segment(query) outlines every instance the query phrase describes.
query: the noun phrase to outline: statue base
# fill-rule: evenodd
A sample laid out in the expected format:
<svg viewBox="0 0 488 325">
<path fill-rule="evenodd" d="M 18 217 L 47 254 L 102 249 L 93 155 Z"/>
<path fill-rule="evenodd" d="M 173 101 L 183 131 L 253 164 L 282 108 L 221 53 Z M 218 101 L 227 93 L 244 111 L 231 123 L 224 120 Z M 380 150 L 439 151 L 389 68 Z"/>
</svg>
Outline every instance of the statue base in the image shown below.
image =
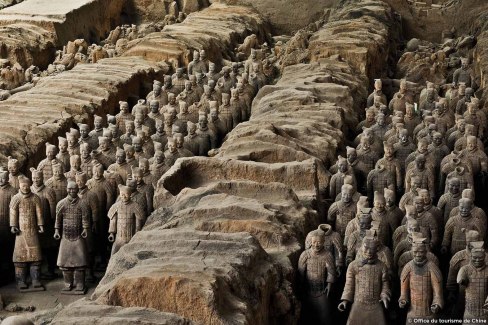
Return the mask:
<svg viewBox="0 0 488 325">
<path fill-rule="evenodd" d="M 40 286 L 42 287 L 30 287 L 23 289 L 18 288 L 18 290 L 22 293 L 35 292 L 44 291 L 46 290 L 44 286 Z"/>
</svg>

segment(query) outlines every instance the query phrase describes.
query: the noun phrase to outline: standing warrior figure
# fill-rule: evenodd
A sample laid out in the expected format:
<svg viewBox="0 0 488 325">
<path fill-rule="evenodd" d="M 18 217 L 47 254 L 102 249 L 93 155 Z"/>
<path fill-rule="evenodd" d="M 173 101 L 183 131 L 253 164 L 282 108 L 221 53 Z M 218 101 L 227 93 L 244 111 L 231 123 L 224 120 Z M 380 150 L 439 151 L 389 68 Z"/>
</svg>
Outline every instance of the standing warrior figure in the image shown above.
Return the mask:
<svg viewBox="0 0 488 325">
<path fill-rule="evenodd" d="M 486 267 L 486 257 L 485 250 L 483 247 L 484 242 L 472 242 L 471 255 L 471 260 L 469 265 L 462 266 L 458 274 L 457 281 L 459 285 L 465 287 L 465 310 L 463 318 L 465 321 L 475 319 L 480 323 L 487 320 L 486 312 L 488 308 L 488 270 Z"/>
<path fill-rule="evenodd" d="M 110 242 L 114 242 L 112 249 L 112 255 L 118 252 L 122 246 L 128 243 L 135 233 L 141 230 L 146 216 L 139 204 L 131 200 L 131 191 L 128 186 L 119 185 L 120 199 L 109 209 L 108 216 L 110 220 L 109 232 L 109 236 L 108 238 Z"/>
<path fill-rule="evenodd" d="M 63 273 L 64 281 L 64 287 L 61 292 L 68 293 L 75 287 L 73 294 L 83 294 L 86 292 L 85 281 L 85 269 L 88 264 L 88 253 L 85 240 L 90 226 L 89 213 L 85 205 L 86 203 L 78 196 L 79 188 L 75 182 L 69 181 L 67 187 L 68 196 L 59 202 L 56 208 L 56 217 L 54 238 L 61 241 L 57 263 Z"/>
<path fill-rule="evenodd" d="M 347 323 L 348 325 L 371 324 L 381 325 L 386 324 L 385 316 L 382 308 L 381 303 L 387 308 L 390 300 L 391 293 L 389 283 L 389 277 L 387 267 L 377 258 L 378 242 L 373 236 L 369 235 L 363 239 L 363 246 L 362 259 L 354 260 L 349 266 L 347 270 L 345 287 L 341 298 L 342 302 L 338 306 L 339 311 L 345 311 L 348 304 L 352 304 L 352 306 Z"/>
<path fill-rule="evenodd" d="M 13 158 L 9 156 L 8 161 L 7 168 L 9 172 L 9 182 L 11 186 L 17 190 L 20 188 L 19 181 L 19 177 L 26 177 L 21 173 L 20 172 L 20 164 L 17 159 L 13 159 Z"/>
<path fill-rule="evenodd" d="M 53 161 L 57 161 L 61 163 L 56 157 L 57 153 L 57 147 L 49 143 L 46 143 L 46 158 L 40 162 L 37 168 L 39 170 L 42 172 L 44 181 L 45 180 L 47 180 L 53 176 L 52 165 Z"/>
<path fill-rule="evenodd" d="M 414 233 L 412 244 L 413 260 L 408 263 L 404 268 L 400 276 L 401 282 L 401 295 L 399 301 L 400 308 L 405 308 L 407 304 L 411 304 L 407 315 L 407 325 L 418 319 L 425 319 L 423 320 L 433 319 L 443 306 L 442 275 L 438 266 L 427 258 L 428 249 L 427 248 L 427 239 L 421 237 L 422 233 Z"/>
<path fill-rule="evenodd" d="M 31 192 L 31 181 L 23 175 L 18 178 L 20 188 L 19 193 L 14 196 L 10 203 L 10 222 L 11 232 L 16 235 L 15 245 L 13 257 L 17 286 L 20 291 L 28 289 L 28 284 L 26 283 L 27 275 L 27 267 L 30 267 L 30 274 L 32 281 L 32 290 L 45 290 L 40 281 L 40 267 L 42 259 L 42 254 L 38 234 L 44 232 L 44 222 L 42 212 L 42 206 L 40 198 Z"/>
<path fill-rule="evenodd" d="M 325 233 L 318 229 L 308 233 L 311 240 L 311 247 L 303 252 L 299 259 L 298 267 L 302 285 L 304 286 L 306 303 L 303 306 L 310 309 L 307 315 L 313 315 L 311 320 L 319 324 L 326 324 L 331 320 L 330 315 L 330 307 L 329 296 L 332 285 L 336 279 L 334 260 L 332 254 L 324 248 L 325 238 Z"/>
<path fill-rule="evenodd" d="M 7 171 L 2 168 L 0 171 L 0 247 L 2 247 L 0 254 L 0 267 L 3 273 L 4 267 L 10 266 L 14 245 L 14 240 L 10 232 L 10 221 L 9 216 L 10 212 L 9 208 L 11 200 L 17 193 L 18 191 L 11 186 L 8 181 L 9 175 L 8 171 Z"/>
</svg>

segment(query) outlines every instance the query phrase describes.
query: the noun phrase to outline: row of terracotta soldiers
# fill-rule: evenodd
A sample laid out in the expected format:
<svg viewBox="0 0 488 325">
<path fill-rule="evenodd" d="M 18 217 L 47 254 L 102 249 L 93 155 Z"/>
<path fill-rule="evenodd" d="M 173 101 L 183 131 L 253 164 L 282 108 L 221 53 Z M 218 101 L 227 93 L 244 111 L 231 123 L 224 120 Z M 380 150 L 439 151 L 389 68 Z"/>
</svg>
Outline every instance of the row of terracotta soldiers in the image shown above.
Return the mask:
<svg viewBox="0 0 488 325">
<path fill-rule="evenodd" d="M 0 172 L 0 198 L 2 202 L 0 214 L 2 247 L 6 247 L 2 256 L 2 265 L 13 255 L 17 285 L 21 291 L 43 290 L 40 271 L 43 258 L 47 261 L 46 277 L 54 277 L 56 265 L 62 270 L 65 284 L 64 293 L 83 294 L 86 289 L 85 281 L 94 279 L 95 258 L 99 256 L 104 263 L 112 241 L 111 255 L 115 254 L 124 245 L 140 230 L 153 210 L 154 191 L 159 179 L 175 162 L 178 158 L 196 155 L 207 155 L 210 150 L 216 148 L 228 132 L 239 123 L 249 117 L 251 102 L 260 84 L 251 85 L 247 81 L 247 72 L 253 73 L 251 62 L 255 59 L 251 57 L 245 65 L 246 73 L 235 63 L 232 70 L 224 66 L 221 76 L 215 81 L 208 72 L 202 86 L 196 85 L 192 88 L 196 74 L 184 75 L 181 68 L 172 76 L 165 76 L 165 85 L 161 88 L 159 80 L 154 82 L 153 91 L 147 95 L 148 102 L 140 99 L 130 112 L 128 102 L 120 102 L 120 111 L 116 116 L 108 115 L 106 125 L 100 116 L 95 116 L 93 130 L 86 124 L 78 124 L 78 129 L 72 129 L 66 134 L 66 138 L 60 137 L 58 146 L 46 143 L 46 158 L 40 162 L 36 169 L 31 169 L 32 181 L 20 172 L 20 165 L 17 160 L 9 157 L 8 170 Z M 212 71 L 212 63 L 194 62 L 188 72 L 197 74 L 199 69 Z M 30 287 L 27 281 L 29 272 L 31 280 Z"/>
<path fill-rule="evenodd" d="M 327 223 L 310 233 L 299 262 L 299 269 L 305 290 L 305 297 L 310 313 L 323 322 L 330 321 L 329 293 L 334 284 L 345 280 L 340 276 L 347 267 L 344 289 L 338 309 L 343 312 L 352 302 L 348 323 L 386 323 L 382 303 L 386 308 L 394 297 L 398 298 L 398 308 L 408 308 L 407 322 L 436 318 L 446 306 L 444 299 L 447 295 L 453 314 L 444 313 L 449 317 L 486 319 L 488 288 L 488 269 L 484 266 L 488 260 L 483 247 L 488 223 L 485 211 L 475 203 L 483 203 L 484 183 L 488 170 L 488 158 L 484 151 L 483 141 L 487 138 L 487 113 L 480 108 L 480 102 L 474 95 L 474 89 L 470 88 L 472 78 L 471 71 L 462 59 L 463 65 L 455 71 L 453 83 L 440 88 L 429 82 L 419 95 L 412 91 L 407 81 L 401 80 L 399 90 L 389 103 L 383 93 L 381 80 L 375 80 L 375 89 L 369 97 L 365 120 L 360 123 L 359 134 L 354 141 L 355 147 L 347 147 L 346 158 L 339 156 L 336 165 L 332 165 L 329 192 L 332 203 L 327 213 Z M 447 293 L 442 289 L 446 282 Z M 438 88 L 443 89 L 441 98 Z"/>
</svg>

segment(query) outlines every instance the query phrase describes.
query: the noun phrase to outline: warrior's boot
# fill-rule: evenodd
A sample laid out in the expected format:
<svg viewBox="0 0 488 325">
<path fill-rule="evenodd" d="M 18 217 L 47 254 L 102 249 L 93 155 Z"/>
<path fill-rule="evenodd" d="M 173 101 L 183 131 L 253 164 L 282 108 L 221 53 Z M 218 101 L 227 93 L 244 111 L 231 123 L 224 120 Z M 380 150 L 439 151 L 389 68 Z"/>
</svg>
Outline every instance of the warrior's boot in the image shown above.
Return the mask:
<svg viewBox="0 0 488 325">
<path fill-rule="evenodd" d="M 15 265 L 15 275 L 18 289 L 27 289 L 28 287 L 27 283 L 26 285 L 27 271 L 26 266 L 22 265 L 24 266 Z"/>
<path fill-rule="evenodd" d="M 81 291 L 81 292 L 85 291 L 85 270 L 83 269 L 78 269 L 74 271 L 74 277 L 75 291 Z"/>
<path fill-rule="evenodd" d="M 62 270 L 64 281 L 64 286 L 62 290 L 63 291 L 71 291 L 71 290 L 73 287 L 73 272 L 72 270 L 64 269 Z"/>
<path fill-rule="evenodd" d="M 30 268 L 30 274 L 32 282 L 32 286 L 35 288 L 39 288 L 43 287 L 40 281 L 40 265 L 31 265 Z"/>
</svg>

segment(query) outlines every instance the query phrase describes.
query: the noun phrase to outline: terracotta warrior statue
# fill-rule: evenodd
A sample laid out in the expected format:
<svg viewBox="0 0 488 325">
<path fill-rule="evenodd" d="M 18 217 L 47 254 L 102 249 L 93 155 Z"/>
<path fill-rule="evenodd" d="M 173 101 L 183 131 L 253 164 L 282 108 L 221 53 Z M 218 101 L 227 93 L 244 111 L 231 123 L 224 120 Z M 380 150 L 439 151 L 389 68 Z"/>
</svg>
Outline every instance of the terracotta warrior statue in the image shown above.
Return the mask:
<svg viewBox="0 0 488 325">
<path fill-rule="evenodd" d="M 59 163 L 55 162 L 52 167 L 53 171 L 53 176 L 45 182 L 46 187 L 50 188 L 54 191 L 56 200 L 56 204 L 64 198 L 66 197 L 67 193 L 66 189 L 68 180 L 65 176 L 63 165 Z"/>
<path fill-rule="evenodd" d="M 406 324 L 410 324 L 415 320 L 421 319 L 426 320 L 435 318 L 443 306 L 442 275 L 438 266 L 427 258 L 428 249 L 427 238 L 417 237 L 415 234 L 422 235 L 418 233 L 414 233 L 412 244 L 413 260 L 406 264 L 400 276 L 401 294 L 399 301 L 400 308 L 404 308 L 409 304 L 409 308 Z"/>
<path fill-rule="evenodd" d="M 9 156 L 8 159 L 7 167 L 9 174 L 9 182 L 11 186 L 17 190 L 20 188 L 19 179 L 19 177 L 24 176 L 20 171 L 20 164 L 18 160 L 13 158 Z"/>
<path fill-rule="evenodd" d="M 394 191 L 385 187 L 383 194 L 386 202 L 385 208 L 386 212 L 386 220 L 389 227 L 389 234 L 393 234 L 395 230 L 399 227 L 404 216 L 404 212 L 396 205 L 396 196 Z"/>
<path fill-rule="evenodd" d="M 62 292 L 68 293 L 74 288 L 73 294 L 83 294 L 86 292 L 85 279 L 85 269 L 88 265 L 88 251 L 86 245 L 86 240 L 90 226 L 90 220 L 89 213 L 84 201 L 78 196 L 79 190 L 76 182 L 70 181 L 67 186 L 68 195 L 58 203 L 56 210 L 56 217 L 54 238 L 61 241 L 59 251 L 57 264 L 63 273 L 64 285 Z"/>
<path fill-rule="evenodd" d="M 62 137 L 58 137 L 58 147 L 59 151 L 57 155 L 56 156 L 57 160 L 60 161 L 63 166 L 64 171 L 69 169 L 69 161 L 70 155 L 68 151 L 68 143 L 66 138 Z M 48 179 L 47 177 L 46 180 Z"/>
<path fill-rule="evenodd" d="M 12 197 L 9 208 L 10 210 L 10 223 L 11 233 L 16 235 L 13 257 L 13 262 L 15 266 L 15 273 L 18 290 L 27 290 L 29 286 L 26 281 L 27 279 L 27 271 L 30 270 L 30 275 L 32 282 L 32 286 L 31 290 L 45 290 L 40 281 L 40 268 L 42 260 L 42 255 L 39 237 L 44 231 L 44 220 L 42 212 L 42 206 L 40 198 L 30 190 L 31 180 L 23 176 L 18 176 L 18 183 L 20 188 L 18 193 Z"/>
<path fill-rule="evenodd" d="M 52 162 L 56 159 L 59 163 L 60 161 L 56 158 L 57 152 L 57 147 L 48 143 L 46 143 L 46 158 L 40 162 L 37 168 L 39 170 L 43 173 L 43 178 L 46 180 L 52 177 L 53 176 L 52 167 Z"/>
<path fill-rule="evenodd" d="M 127 178 L 127 176 L 130 172 L 130 166 L 127 164 L 126 159 L 126 154 L 124 150 L 120 148 L 118 148 L 116 154 L 116 162 L 113 164 L 109 166 L 108 170 L 109 172 L 113 172 L 119 175 L 124 183 L 126 182 Z"/>
<path fill-rule="evenodd" d="M 348 265 L 355 260 L 359 250 L 362 246 L 362 242 L 368 231 L 371 227 L 372 217 L 371 213 L 371 209 L 367 208 L 362 208 L 358 217 L 359 221 L 359 229 L 355 230 L 349 237 L 347 243 L 346 265 Z"/>
<path fill-rule="evenodd" d="M 47 262 L 47 273 L 43 274 L 48 278 L 54 278 L 55 276 L 56 261 L 57 255 L 57 244 L 53 238 L 54 232 L 54 228 L 56 204 L 56 195 L 53 189 L 45 186 L 43 172 L 37 169 L 32 168 L 30 169 L 33 183 L 30 190 L 39 197 L 41 202 L 43 218 L 44 220 L 44 232 L 40 236 L 40 242 L 43 254 L 46 258 Z"/>
<path fill-rule="evenodd" d="M 0 171 L 0 246 L 2 249 L 0 252 L 0 267 L 3 272 L 8 272 L 4 269 L 11 265 L 11 260 L 14 247 L 14 239 L 11 234 L 10 230 L 9 216 L 10 212 L 9 208 L 12 197 L 19 192 L 11 186 L 8 181 L 9 176 L 7 171 L 2 168 Z"/>
<path fill-rule="evenodd" d="M 448 179 L 447 186 L 449 191 L 441 196 L 437 204 L 437 206 L 440 210 L 442 214 L 443 226 L 447 223 L 449 216 L 452 210 L 459 205 L 459 200 L 461 199 L 460 184 L 459 179 L 455 177 L 451 177 L 453 178 Z"/>
<path fill-rule="evenodd" d="M 352 198 L 353 186 L 346 184 L 341 187 L 341 200 L 333 203 L 330 207 L 328 211 L 327 220 L 329 224 L 333 225 L 335 231 L 339 233 L 343 239 L 344 237 L 346 228 L 349 222 L 354 219 L 356 212 L 356 205 L 353 203 Z"/>
<path fill-rule="evenodd" d="M 326 324 L 331 321 L 329 295 L 333 284 L 336 280 L 336 268 L 334 264 L 334 260 L 331 252 L 325 249 L 325 233 L 318 229 L 308 233 L 311 241 L 310 247 L 301 254 L 298 264 L 298 270 L 300 277 L 300 282 L 304 290 L 305 302 L 304 307 L 309 309 L 305 314 L 310 316 L 309 321 L 319 324 Z"/>
<path fill-rule="evenodd" d="M 395 191 L 395 183 L 394 176 L 390 172 L 385 166 L 384 163 L 380 163 L 368 174 L 367 181 L 367 192 L 370 202 L 373 201 L 374 192 L 383 192 L 384 188 L 388 188 Z"/>
<path fill-rule="evenodd" d="M 456 216 L 449 218 L 445 226 L 444 237 L 442 243 L 441 253 L 446 254 L 450 251 L 451 256 L 462 250 L 466 247 L 466 238 L 461 229 L 476 230 L 480 233 L 482 239 L 484 238 L 485 232 L 485 228 L 480 220 L 473 216 L 472 212 L 474 205 L 472 200 L 468 198 L 463 198 L 459 200 L 459 211 Z"/>
<path fill-rule="evenodd" d="M 448 299 L 454 306 L 451 317 L 460 318 L 464 309 L 464 288 L 459 288 L 456 280 L 460 269 L 464 266 L 469 264 L 470 260 L 471 250 L 474 242 L 482 242 L 480 237 L 479 232 L 475 230 L 468 230 L 464 228 L 462 230 L 466 237 L 466 247 L 452 256 L 449 263 L 449 269 L 447 279 L 446 288 L 448 292 Z M 485 254 L 485 258 L 487 258 L 488 254 Z"/>
<path fill-rule="evenodd" d="M 141 230 L 145 220 L 146 216 L 140 205 L 131 200 L 131 191 L 128 186 L 119 185 L 120 199 L 109 209 L 108 216 L 110 220 L 109 233 L 108 240 L 114 243 L 112 249 L 112 255 L 118 252 L 122 246 L 129 242 L 136 232 Z"/>
<path fill-rule="evenodd" d="M 410 191 L 411 178 L 415 176 L 421 180 L 421 184 L 420 187 L 428 190 L 431 197 L 435 199 L 435 180 L 432 169 L 428 168 L 425 156 L 423 154 L 419 154 L 415 159 L 415 162 L 411 169 L 407 169 L 405 177 L 405 183 L 406 185 L 405 190 L 406 192 Z"/>
<path fill-rule="evenodd" d="M 353 187 L 356 187 L 354 172 L 348 163 L 347 159 L 339 155 L 336 165 L 337 165 L 337 172 L 331 177 L 329 187 L 329 197 L 334 198 L 341 192 L 341 188 L 344 184 L 345 177 L 349 176 L 353 178 Z"/>
<path fill-rule="evenodd" d="M 478 323 L 487 322 L 487 318 L 486 312 L 488 308 L 488 271 L 486 268 L 486 254 L 483 246 L 485 242 L 472 242 L 472 246 L 470 254 L 470 264 L 461 267 L 457 277 L 457 281 L 459 285 L 465 288 L 465 309 L 463 318 L 466 323 L 476 319 Z"/>
<path fill-rule="evenodd" d="M 366 236 L 363 240 L 363 259 L 352 261 L 347 270 L 345 287 L 341 299 L 342 301 L 337 308 L 341 311 L 345 311 L 348 305 L 353 304 L 348 319 L 348 324 L 375 324 L 379 325 L 386 324 L 385 316 L 381 304 L 387 309 L 391 295 L 388 271 L 384 263 L 378 260 L 377 256 L 378 244 L 377 240 L 372 236 Z"/>
</svg>

